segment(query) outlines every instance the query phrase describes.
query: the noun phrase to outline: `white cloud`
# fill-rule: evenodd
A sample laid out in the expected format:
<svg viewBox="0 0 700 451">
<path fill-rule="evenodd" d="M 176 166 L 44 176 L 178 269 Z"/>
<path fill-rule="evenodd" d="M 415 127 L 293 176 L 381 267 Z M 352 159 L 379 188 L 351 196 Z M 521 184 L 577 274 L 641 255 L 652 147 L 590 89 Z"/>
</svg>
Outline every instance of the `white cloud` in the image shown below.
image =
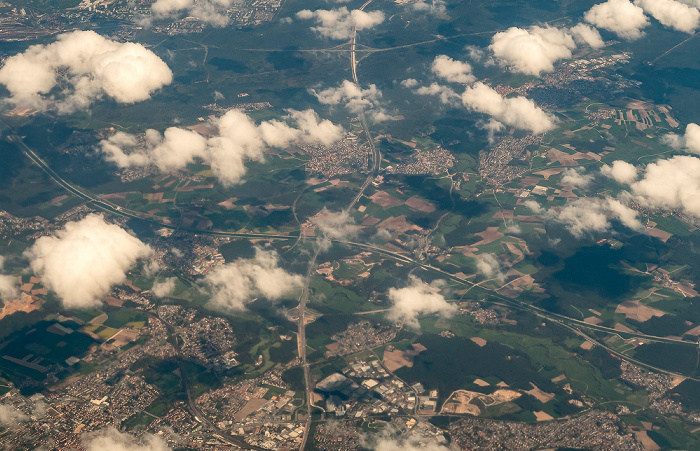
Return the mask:
<svg viewBox="0 0 700 451">
<path fill-rule="evenodd" d="M 214 26 L 221 27 L 228 25 L 229 21 L 228 9 L 232 4 L 234 0 L 158 0 L 151 5 L 151 10 L 155 19 L 174 19 L 184 12 L 187 16 L 196 18 L 200 21 Z M 149 25 L 152 18 L 147 18 L 142 21 L 142 25 Z"/>
<path fill-rule="evenodd" d="M 569 168 L 564 171 L 561 183 L 573 186 L 575 188 L 584 189 L 588 187 L 594 178 L 594 174 L 585 174 L 583 168 Z"/>
<path fill-rule="evenodd" d="M 496 255 L 492 253 L 485 254 L 481 254 L 476 257 L 476 265 L 478 270 L 488 279 L 495 279 L 502 283 L 505 281 L 506 276 L 501 269 L 501 265 Z"/>
<path fill-rule="evenodd" d="M 566 204 L 562 209 L 552 209 L 546 214 L 551 218 L 565 225 L 571 234 L 578 238 L 590 232 L 607 232 L 611 227 L 610 219 L 617 219 L 627 227 L 638 231 L 644 229 L 635 211 L 612 198 L 600 199 L 580 198 Z"/>
<path fill-rule="evenodd" d="M 393 305 L 388 314 L 388 318 L 393 321 L 402 322 L 413 328 L 419 328 L 419 324 L 417 318 L 419 314 L 428 314 L 437 313 L 444 317 L 451 317 L 457 310 L 456 306 L 447 302 L 443 296 L 439 293 L 439 288 L 438 283 L 428 284 L 414 276 L 410 276 L 409 285 L 403 288 L 391 288 L 388 292 L 388 296 Z"/>
<path fill-rule="evenodd" d="M 322 211 L 310 219 L 323 234 L 332 239 L 346 239 L 357 234 L 360 227 L 356 225 L 354 220 L 348 211 L 330 212 L 324 207 Z"/>
<path fill-rule="evenodd" d="M 383 434 L 373 443 L 365 443 L 363 445 L 374 451 L 450 451 L 449 447 L 436 443 L 434 439 L 427 439 L 419 435 L 411 437 L 403 437 L 393 438 L 388 436 L 388 434 Z M 375 437 L 370 437 L 367 441 L 372 441 Z"/>
<path fill-rule="evenodd" d="M 17 277 L 9 275 L 0 275 L 0 299 L 4 301 L 15 299 L 19 294 L 18 285 L 18 281 Z"/>
<path fill-rule="evenodd" d="M 430 14 L 437 15 L 441 15 L 446 13 L 446 5 L 444 0 L 431 0 L 430 2 L 426 1 L 419 1 L 411 5 L 411 8 L 415 11 L 422 12 L 426 12 Z"/>
<path fill-rule="evenodd" d="M 495 137 L 497 133 L 501 133 L 505 128 L 504 124 L 492 118 L 487 121 L 478 121 L 476 126 L 481 129 L 487 131 L 488 135 L 488 140 L 491 145 L 495 142 Z"/>
<path fill-rule="evenodd" d="M 611 166 L 605 165 L 601 166 L 601 173 L 606 176 L 612 178 L 620 183 L 631 184 L 637 178 L 638 174 L 637 168 L 631 164 L 621 160 L 615 160 Z"/>
<path fill-rule="evenodd" d="M 400 84 L 404 87 L 411 89 L 417 87 L 419 84 L 417 80 L 412 78 L 411 78 L 403 80 Z"/>
<path fill-rule="evenodd" d="M 631 183 L 630 188 L 635 201 L 647 207 L 668 210 L 678 210 L 700 218 L 700 159 L 692 156 L 681 155 L 664 160 L 659 160 L 646 166 L 640 179 Z"/>
<path fill-rule="evenodd" d="M 101 141 L 99 151 L 104 154 L 106 159 L 121 167 L 137 167 L 155 164 L 163 173 L 182 169 L 197 159 L 201 159 L 211 166 L 213 173 L 223 185 L 229 186 L 240 182 L 247 170 L 245 164 L 248 160 L 261 161 L 265 160 L 263 152 L 266 147 L 284 147 L 296 142 L 318 143 L 328 145 L 340 139 L 343 135 L 343 129 L 327 120 L 321 120 L 313 110 L 291 111 L 286 119 L 297 126 L 276 120 L 266 121 L 257 126 L 250 117 L 238 110 L 231 110 L 219 118 L 209 121 L 215 133 L 207 138 L 193 131 L 177 127 L 170 127 L 162 134 L 155 130 L 147 130 L 144 139 L 139 139 L 134 135 L 118 132 L 106 140 Z"/>
<path fill-rule="evenodd" d="M 420 95 L 424 95 L 439 96 L 441 103 L 453 106 L 457 106 L 461 104 L 461 96 L 449 87 L 441 85 L 437 83 L 433 83 L 428 86 L 422 86 L 415 90 L 414 93 Z"/>
<path fill-rule="evenodd" d="M 319 25 L 310 29 L 325 37 L 338 40 L 350 39 L 353 34 L 353 29 L 359 30 L 370 29 L 380 24 L 384 21 L 385 17 L 384 13 L 380 11 L 375 11 L 367 12 L 360 10 L 355 10 L 349 11 L 347 7 L 341 7 L 329 10 L 318 10 L 314 11 L 306 10 L 299 11 L 296 15 L 297 19 L 307 20 L 312 19 Z"/>
<path fill-rule="evenodd" d="M 303 280 L 301 276 L 289 273 L 278 266 L 279 255 L 273 250 L 266 250 L 256 247 L 256 256 L 251 259 L 239 259 L 233 262 L 217 267 L 206 276 L 206 283 L 212 288 L 212 297 L 210 302 L 213 306 L 227 310 L 240 311 L 245 309 L 245 303 L 258 296 L 262 296 L 270 300 L 276 300 L 302 286 Z"/>
<path fill-rule="evenodd" d="M 696 154 L 700 154 L 700 125 L 694 123 L 690 123 L 686 126 L 685 135 L 669 134 L 662 136 L 662 142 L 676 149 L 682 149 L 690 153 Z"/>
<path fill-rule="evenodd" d="M 9 425 L 13 425 L 28 419 L 27 415 L 22 412 L 13 406 L 6 404 L 0 404 L 0 424 L 5 426 Z"/>
<path fill-rule="evenodd" d="M 592 48 L 599 48 L 604 46 L 604 42 L 598 30 L 583 23 L 580 23 L 569 29 L 575 41 L 579 44 L 585 44 Z"/>
<path fill-rule="evenodd" d="M 66 223 L 65 228 L 52 235 L 40 237 L 26 253 L 29 258 L 32 270 L 40 276 L 44 285 L 55 292 L 66 308 L 86 308 L 98 306 L 102 297 L 108 293 L 112 286 L 125 280 L 127 270 L 133 266 L 138 259 L 148 256 L 151 251 L 149 247 L 117 225 L 107 223 L 102 216 L 92 214 L 79 221 Z"/>
<path fill-rule="evenodd" d="M 570 59 L 572 55 L 571 51 L 576 47 L 573 37 L 564 31 L 553 27 L 542 28 L 534 25 L 530 30 L 513 27 L 505 31 L 496 33 L 493 37 L 489 48 L 493 53 L 500 65 L 522 73 L 539 76 L 543 72 L 551 72 L 554 68 L 554 63 L 561 59 Z"/>
<path fill-rule="evenodd" d="M 639 6 L 663 25 L 676 30 L 692 34 L 700 25 L 700 11 L 695 8 L 674 0 L 635 0 L 635 4 Z"/>
<path fill-rule="evenodd" d="M 476 79 L 472 73 L 472 68 L 468 63 L 455 60 L 446 55 L 437 55 L 434 60 L 431 67 L 432 72 L 439 77 L 449 82 L 456 83 L 466 84 L 474 82 Z"/>
<path fill-rule="evenodd" d="M 177 277 L 170 277 L 161 281 L 155 282 L 152 287 L 151 291 L 155 296 L 160 298 L 168 296 L 173 292 L 177 281 Z"/>
<path fill-rule="evenodd" d="M 62 114 L 89 107 L 92 102 L 106 95 L 119 103 L 128 104 L 148 99 L 153 92 L 172 82 L 172 72 L 158 56 L 140 44 L 134 43 L 120 43 L 103 37 L 92 31 L 75 31 L 59 35 L 55 42 L 47 45 L 35 45 L 28 48 L 25 52 L 9 57 L 0 70 L 0 83 L 6 87 L 12 96 L 7 100 L 14 105 L 42 110 L 54 107 Z"/>
<path fill-rule="evenodd" d="M 164 440 L 157 436 L 149 433 L 145 433 L 138 438 L 130 434 L 120 432 L 113 427 L 108 427 L 100 430 L 84 434 L 82 437 L 82 444 L 86 451 L 167 451 L 171 449 L 167 445 Z"/>
<path fill-rule="evenodd" d="M 633 4 L 627 0 L 609 0 L 603 3 L 593 6 L 590 10 L 585 13 L 584 18 L 587 22 L 600 28 L 613 32 L 623 39 L 634 40 L 642 37 L 644 33 L 642 29 L 649 25 L 648 19 L 645 15 L 643 9 Z"/>
<path fill-rule="evenodd" d="M 536 134 L 540 134 L 551 130 L 555 128 L 556 119 L 535 105 L 533 101 L 524 97 L 504 98 L 495 90 L 481 82 L 477 82 L 473 86 L 468 87 L 462 95 L 462 101 L 465 106 L 477 112 L 487 114 L 502 123 L 521 129 L 528 130 Z"/>
<path fill-rule="evenodd" d="M 308 91 L 315 96 L 321 104 L 334 105 L 344 104 L 349 111 L 357 114 L 366 110 L 372 116 L 375 121 L 385 120 L 388 116 L 380 105 L 380 100 L 382 96 L 382 92 L 374 84 L 370 84 L 365 90 L 350 80 L 344 80 L 337 88 L 327 88 L 317 92 L 314 88 Z"/>
<path fill-rule="evenodd" d="M 534 200 L 530 199 L 523 202 L 522 204 L 536 214 L 540 214 L 544 213 L 544 209 Z"/>
<path fill-rule="evenodd" d="M 19 296 L 19 292 L 18 288 L 19 282 L 16 276 L 0 274 L 0 299 L 4 301 L 11 300 Z M 5 261 L 5 257 L 0 255 L 0 271 L 4 268 Z"/>
</svg>

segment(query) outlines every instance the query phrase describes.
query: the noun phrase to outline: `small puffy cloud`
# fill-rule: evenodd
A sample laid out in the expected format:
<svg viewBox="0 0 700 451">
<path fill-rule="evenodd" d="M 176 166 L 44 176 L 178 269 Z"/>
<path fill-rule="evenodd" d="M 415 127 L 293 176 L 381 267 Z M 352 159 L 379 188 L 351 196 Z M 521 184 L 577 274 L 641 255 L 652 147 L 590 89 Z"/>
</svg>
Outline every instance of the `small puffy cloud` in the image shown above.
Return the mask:
<svg viewBox="0 0 700 451">
<path fill-rule="evenodd" d="M 456 83 L 466 84 L 474 82 L 476 79 L 472 73 L 472 68 L 468 63 L 455 60 L 446 55 L 437 55 L 434 60 L 431 67 L 432 72 L 437 76 L 449 82 Z"/>
<path fill-rule="evenodd" d="M 582 237 L 587 233 L 608 231 L 611 227 L 610 219 L 617 219 L 625 226 L 634 230 L 642 230 L 643 226 L 638 219 L 635 211 L 612 198 L 602 199 L 579 198 L 557 210 L 553 209 L 548 212 L 549 217 L 563 224 L 571 234 L 578 238 Z"/>
<path fill-rule="evenodd" d="M 477 127 L 488 132 L 488 140 L 490 144 L 494 144 L 496 134 L 501 133 L 505 128 L 504 124 L 492 118 L 487 121 L 480 121 L 476 123 Z"/>
<path fill-rule="evenodd" d="M 425 443 L 426 439 L 421 437 L 411 438 L 393 438 L 386 436 L 380 438 L 373 444 L 368 447 L 374 451 L 450 451 L 450 448 L 432 441 Z"/>
<path fill-rule="evenodd" d="M 612 32 L 616 34 L 621 38 L 628 40 L 633 40 L 641 38 L 644 33 L 642 29 L 649 25 L 648 19 L 645 15 L 643 9 L 626 0 L 609 0 L 604 3 L 598 4 L 594 6 L 584 14 L 584 19 L 589 23 L 595 26 Z"/>
<path fill-rule="evenodd" d="M 358 114 L 364 111 L 368 112 L 376 122 L 388 118 L 380 104 L 382 93 L 374 84 L 370 84 L 366 90 L 349 80 L 344 80 L 338 87 L 332 88 L 328 88 L 318 91 L 310 88 L 309 92 L 314 95 L 321 104 L 330 105 L 338 105 L 343 104 L 350 112 Z"/>
<path fill-rule="evenodd" d="M 501 265 L 496 255 L 492 253 L 485 254 L 481 254 L 476 257 L 476 265 L 478 270 L 488 279 L 496 279 L 502 284 L 505 280 L 506 276 L 501 269 Z"/>
<path fill-rule="evenodd" d="M 65 228 L 52 235 L 40 237 L 25 254 L 30 260 L 31 269 L 40 276 L 45 286 L 55 292 L 65 308 L 91 308 L 99 305 L 101 298 L 107 294 L 112 286 L 125 280 L 127 271 L 141 258 L 148 256 L 152 252 L 149 247 L 117 225 L 107 223 L 102 216 L 92 214 L 79 221 L 66 223 Z"/>
<path fill-rule="evenodd" d="M 411 7 L 414 11 L 423 12 L 435 15 L 441 15 L 446 13 L 446 5 L 444 0 L 432 0 L 430 1 L 419 1 L 412 4 Z"/>
<path fill-rule="evenodd" d="M 554 63 L 561 59 L 571 59 L 573 50 L 576 46 L 573 37 L 564 31 L 553 27 L 543 27 L 534 26 L 528 30 L 514 27 L 502 32 L 496 33 L 493 37 L 489 48 L 493 53 L 500 65 L 522 73 L 539 76 L 543 72 L 551 72 L 554 68 Z"/>
<path fill-rule="evenodd" d="M 577 43 L 587 45 L 592 48 L 596 49 L 604 46 L 604 42 L 598 30 L 583 23 L 579 23 L 570 29 L 570 32 Z"/>
<path fill-rule="evenodd" d="M 147 433 L 142 435 L 138 438 L 128 433 L 123 433 L 112 427 L 108 427 L 100 430 L 84 434 L 82 437 L 82 446 L 87 451 L 169 451 L 170 449 L 163 439 L 155 435 Z"/>
<path fill-rule="evenodd" d="M 441 102 L 441 103 L 453 106 L 457 106 L 461 104 L 461 97 L 452 88 L 435 83 L 428 86 L 422 86 L 413 91 L 415 94 L 422 95 L 438 96 Z"/>
<path fill-rule="evenodd" d="M 436 283 L 428 284 L 416 277 L 410 275 L 409 285 L 403 288 L 393 288 L 389 289 L 388 296 L 393 305 L 388 314 L 388 318 L 393 321 L 402 322 L 413 328 L 419 328 L 419 324 L 417 318 L 419 314 L 431 314 L 436 313 L 444 317 L 451 317 L 457 310 L 456 306 L 447 302 L 444 297 L 439 291 L 439 287 Z"/>
<path fill-rule="evenodd" d="M 639 179 L 630 184 L 631 192 L 635 201 L 642 205 L 651 208 L 667 210 L 678 210 L 696 217 L 700 217 L 700 159 L 693 156 L 681 155 L 664 160 L 660 160 L 647 165 Z"/>
<path fill-rule="evenodd" d="M 637 179 L 638 171 L 634 165 L 621 160 L 616 160 L 610 165 L 603 165 L 600 170 L 602 174 L 615 180 L 620 183 L 630 184 Z"/>
<path fill-rule="evenodd" d="M 330 212 L 325 208 L 311 219 L 311 220 L 323 234 L 331 239 L 346 239 L 357 234 L 359 228 L 348 211 Z"/>
<path fill-rule="evenodd" d="M 245 310 L 245 304 L 257 296 L 262 296 L 269 300 L 276 300 L 302 286 L 303 281 L 301 276 L 289 273 L 279 266 L 279 255 L 273 250 L 265 250 L 257 247 L 255 257 L 251 259 L 240 259 L 215 268 L 206 277 L 206 282 L 210 287 L 212 291 L 211 305 L 225 310 L 238 311 Z"/>
<path fill-rule="evenodd" d="M 0 70 L 0 81 L 10 92 L 9 102 L 17 106 L 34 108 L 41 111 L 54 106 L 61 114 L 88 108 L 92 102 L 106 96 L 120 103 L 128 104 L 148 99 L 153 92 L 172 82 L 173 76 L 171 70 L 156 54 L 137 43 L 122 43 L 105 38 L 92 31 L 75 31 L 59 35 L 55 42 L 47 45 L 33 45 L 24 52 L 7 58 Z"/>
<path fill-rule="evenodd" d="M 583 168 L 569 168 L 564 171 L 561 183 L 572 186 L 576 188 L 583 189 L 587 188 L 593 180 L 594 176 L 593 174 L 585 174 Z"/>
<path fill-rule="evenodd" d="M 0 425 L 6 426 L 13 425 L 28 419 L 27 415 L 26 415 L 15 407 L 11 405 L 7 404 L 0 404 Z"/>
<path fill-rule="evenodd" d="M 151 291 L 155 296 L 160 298 L 168 296 L 173 292 L 177 281 L 177 277 L 171 277 L 163 280 L 155 282 L 152 287 Z"/>
<path fill-rule="evenodd" d="M 341 7 L 336 9 L 326 10 L 319 9 L 315 11 L 305 10 L 299 11 L 296 15 L 297 19 L 308 20 L 313 19 L 318 25 L 310 28 L 322 36 L 332 39 L 341 40 L 350 39 L 353 34 L 353 29 L 359 30 L 370 29 L 380 24 L 384 21 L 385 17 L 384 13 L 380 11 L 375 11 L 367 12 L 360 10 L 355 10 L 349 11 L 347 7 Z"/>
<path fill-rule="evenodd" d="M 541 214 L 545 212 L 542 206 L 538 204 L 535 200 L 530 199 L 528 200 L 527 200 L 522 203 L 526 208 L 530 209 L 533 213 L 537 214 Z"/>
<path fill-rule="evenodd" d="M 19 291 L 18 287 L 19 283 L 17 277 L 9 275 L 0 274 L 0 300 L 6 301 L 11 300 L 19 296 Z M 5 259 L 6 258 L 0 255 L 0 271 L 4 268 Z"/>
<path fill-rule="evenodd" d="M 696 8 L 674 0 L 635 0 L 635 4 L 642 8 L 645 12 L 649 14 L 665 26 L 676 30 L 692 34 L 700 25 L 700 11 Z"/>
<path fill-rule="evenodd" d="M 214 26 L 221 27 L 228 25 L 229 21 L 228 8 L 232 5 L 233 0 L 158 0 L 151 5 L 151 11 L 155 19 L 172 19 L 176 18 L 183 13 L 190 17 L 194 17 L 200 21 Z M 146 18 L 142 22 L 145 26 L 150 23 L 151 18 Z"/>
<path fill-rule="evenodd" d="M 686 126 L 685 135 L 669 134 L 662 136 L 662 142 L 678 150 L 682 149 L 690 153 L 696 154 L 700 154 L 700 125 L 694 123 L 690 123 Z"/>
<path fill-rule="evenodd" d="M 477 112 L 487 114 L 501 123 L 538 134 L 544 133 L 555 128 L 556 119 L 535 105 L 533 101 L 524 97 L 504 98 L 495 90 L 481 82 L 477 82 L 472 86 L 467 88 L 462 95 L 462 101 L 465 106 Z"/>
<path fill-rule="evenodd" d="M 18 284 L 18 280 L 15 276 L 7 275 L 0 275 L 0 299 L 4 301 L 11 300 L 15 298 L 19 295 Z"/>
<path fill-rule="evenodd" d="M 419 83 L 416 79 L 411 78 L 403 80 L 400 84 L 404 87 L 410 89 L 416 87 L 420 84 Z"/>
<path fill-rule="evenodd" d="M 340 139 L 343 135 L 343 128 L 327 120 L 321 120 L 313 110 L 297 111 L 290 111 L 286 119 L 295 126 L 276 120 L 265 121 L 257 126 L 247 114 L 237 110 L 231 110 L 219 118 L 209 121 L 214 133 L 207 138 L 194 131 L 177 127 L 169 127 L 163 134 L 153 129 L 147 130 L 143 139 L 123 132 L 117 132 L 108 139 L 101 141 L 99 150 L 107 160 L 121 167 L 141 167 L 153 164 L 164 172 L 180 170 L 199 158 L 211 166 L 212 171 L 223 185 L 229 186 L 240 182 L 247 170 L 245 163 L 250 160 L 263 161 L 265 147 L 284 147 L 296 142 L 317 143 L 328 145 Z"/>
</svg>

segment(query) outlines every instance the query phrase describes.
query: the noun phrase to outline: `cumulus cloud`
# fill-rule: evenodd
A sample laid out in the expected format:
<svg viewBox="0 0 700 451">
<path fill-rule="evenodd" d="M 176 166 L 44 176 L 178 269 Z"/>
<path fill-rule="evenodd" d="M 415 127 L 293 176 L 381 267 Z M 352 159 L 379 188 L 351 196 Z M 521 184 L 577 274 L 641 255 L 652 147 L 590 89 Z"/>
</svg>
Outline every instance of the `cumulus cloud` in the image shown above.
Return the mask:
<svg viewBox="0 0 700 451">
<path fill-rule="evenodd" d="M 525 201 L 522 204 L 536 214 L 540 214 L 544 213 L 544 210 L 541 205 L 540 205 L 534 200 L 530 199 Z"/>
<path fill-rule="evenodd" d="M 638 169 L 633 165 L 621 160 L 616 160 L 610 165 L 603 165 L 600 170 L 602 174 L 615 180 L 620 183 L 630 184 L 638 177 Z"/>
<path fill-rule="evenodd" d="M 177 127 L 170 127 L 162 134 L 156 130 L 148 129 L 142 138 L 122 132 L 118 132 L 100 143 L 99 151 L 110 161 L 120 167 L 139 167 L 154 164 L 163 172 L 179 170 L 199 158 L 210 165 L 214 174 L 224 186 L 229 186 L 240 182 L 247 170 L 245 165 L 246 161 L 264 161 L 264 150 L 267 146 L 284 147 L 296 142 L 317 143 L 328 145 L 340 139 L 343 134 L 343 128 L 327 120 L 321 120 L 313 110 L 291 111 L 285 119 L 296 126 L 277 120 L 264 121 L 257 126 L 251 118 L 241 111 L 231 110 L 219 118 L 209 120 L 213 133 L 210 137 L 205 137 L 194 131 Z"/>
<path fill-rule="evenodd" d="M 419 324 L 417 318 L 419 314 L 429 314 L 436 313 L 444 317 L 451 317 L 457 310 L 456 306 L 447 302 L 444 297 L 439 291 L 439 287 L 437 283 L 428 284 L 414 276 L 410 276 L 409 285 L 403 288 L 391 288 L 388 292 L 388 296 L 393 305 L 388 314 L 388 318 L 393 321 L 402 322 L 413 328 L 419 328 Z"/>
<path fill-rule="evenodd" d="M 18 281 L 15 276 L 7 275 L 0 275 L 0 299 L 4 301 L 15 299 L 19 294 L 18 285 Z"/>
<path fill-rule="evenodd" d="M 490 144 L 494 144 L 496 134 L 502 132 L 505 128 L 504 124 L 492 118 L 487 121 L 480 121 L 476 123 L 477 127 L 488 132 L 488 140 Z"/>
<path fill-rule="evenodd" d="M 429 2 L 427 1 L 419 1 L 411 5 L 411 7 L 414 11 L 423 12 L 435 15 L 441 15 L 446 13 L 446 5 L 444 0 L 433 0 Z"/>
<path fill-rule="evenodd" d="M 4 301 L 11 300 L 17 297 L 19 294 L 18 286 L 19 284 L 17 277 L 9 275 L 0 274 L 0 299 Z M 5 257 L 0 256 L 0 271 L 4 268 L 5 261 Z"/>
<path fill-rule="evenodd" d="M 534 26 L 528 30 L 515 27 L 495 34 L 489 47 L 500 65 L 522 73 L 539 76 L 543 72 L 551 72 L 554 68 L 554 63 L 561 59 L 569 59 L 573 56 L 571 51 L 576 47 L 573 37 L 564 31 L 553 27 L 543 27 Z"/>
<path fill-rule="evenodd" d="M 649 14 L 665 26 L 676 30 L 693 34 L 700 24 L 700 11 L 696 8 L 674 0 L 635 0 L 635 4 L 642 8 L 645 12 Z"/>
<path fill-rule="evenodd" d="M 151 291 L 155 296 L 160 298 L 168 296 L 173 292 L 177 281 L 177 277 L 170 277 L 161 281 L 155 282 L 152 287 Z"/>
<path fill-rule="evenodd" d="M 384 13 L 380 11 L 375 11 L 367 12 L 360 10 L 355 10 L 349 11 L 347 7 L 341 7 L 329 10 L 318 10 L 314 11 L 306 10 L 299 11 L 296 15 L 297 19 L 308 20 L 313 19 L 318 25 L 310 29 L 325 37 L 338 40 L 350 39 L 353 34 L 353 29 L 359 30 L 370 29 L 380 24 L 384 21 L 385 17 Z"/>
<path fill-rule="evenodd" d="M 589 23 L 595 26 L 612 32 L 616 34 L 621 38 L 628 40 L 634 40 L 642 37 L 644 33 L 642 29 L 649 25 L 648 17 L 646 17 L 642 8 L 633 4 L 627 0 L 610 0 L 594 6 L 584 14 L 584 19 Z"/>
<path fill-rule="evenodd" d="M 112 427 L 108 427 L 100 430 L 84 434 L 82 438 L 82 446 L 88 451 L 102 451 L 106 450 L 113 451 L 169 451 L 170 449 L 163 439 L 155 435 L 147 433 L 142 435 L 138 438 L 128 433 L 123 433 Z"/>
<path fill-rule="evenodd" d="M 636 212 L 619 201 L 611 198 L 601 199 L 579 198 L 559 209 L 551 209 L 548 213 L 549 217 L 563 224 L 571 234 L 578 238 L 592 232 L 607 232 L 611 227 L 610 219 L 617 219 L 625 226 L 634 230 L 642 230 L 643 226 L 637 218 Z"/>
<path fill-rule="evenodd" d="M 211 305 L 225 310 L 238 311 L 245 310 L 245 304 L 257 296 L 262 296 L 269 300 L 276 300 L 302 286 L 302 277 L 288 272 L 278 266 L 280 256 L 273 250 L 266 250 L 256 247 L 255 257 L 251 259 L 239 259 L 233 262 L 217 267 L 209 273 L 205 279 L 212 291 Z"/>
<path fill-rule="evenodd" d="M 431 67 L 432 72 L 439 77 L 449 82 L 456 83 L 466 84 L 474 82 L 476 79 L 472 73 L 472 68 L 468 63 L 455 60 L 446 55 L 437 55 L 434 60 Z"/>
<path fill-rule="evenodd" d="M 12 425 L 26 420 L 29 418 L 25 414 L 13 406 L 6 404 L 0 404 L 0 425 Z"/>
<path fill-rule="evenodd" d="M 323 234 L 331 239 L 345 239 L 356 235 L 359 229 L 354 220 L 348 211 L 330 212 L 325 208 L 311 219 L 311 220 Z"/>
<path fill-rule="evenodd" d="M 14 105 L 42 110 L 53 107 L 63 114 L 85 108 L 96 100 L 106 96 L 120 103 L 128 104 L 148 99 L 153 92 L 172 82 L 173 76 L 171 70 L 156 54 L 137 43 L 120 43 L 103 37 L 93 31 L 75 31 L 59 35 L 55 42 L 47 45 L 32 45 L 24 52 L 7 58 L 0 71 L 0 81 L 10 92 L 9 102 Z"/>
<path fill-rule="evenodd" d="M 678 210 L 700 218 L 700 159 L 692 156 L 681 155 L 664 160 L 660 160 L 647 165 L 639 179 L 630 184 L 631 192 L 635 201 L 640 204 L 651 208 L 669 210 Z"/>
<path fill-rule="evenodd" d="M 582 168 L 569 168 L 564 171 L 561 183 L 565 184 L 570 185 L 576 188 L 583 189 L 587 188 L 593 180 L 594 176 L 593 174 L 586 174 Z"/>
<path fill-rule="evenodd" d="M 441 85 L 437 83 L 433 83 L 428 86 L 421 86 L 413 91 L 415 94 L 422 95 L 438 96 L 441 102 L 441 103 L 453 106 L 457 106 L 461 104 L 461 96 L 449 87 Z"/>
<path fill-rule="evenodd" d="M 481 82 L 477 82 L 472 86 L 467 88 L 462 95 L 462 101 L 465 106 L 477 112 L 487 114 L 502 123 L 538 134 L 544 133 L 555 128 L 556 119 L 535 105 L 533 101 L 524 97 L 504 98 L 495 90 Z"/>
<path fill-rule="evenodd" d="M 349 80 L 344 80 L 338 87 L 332 88 L 328 88 L 318 91 L 310 88 L 309 92 L 315 96 L 320 103 L 328 105 L 335 105 L 344 104 L 347 109 L 352 112 L 357 114 L 365 111 L 369 113 L 375 121 L 385 120 L 389 117 L 379 103 L 383 93 L 374 84 L 370 84 L 366 90 Z"/>
<path fill-rule="evenodd" d="M 506 276 L 501 269 L 501 265 L 496 255 L 492 253 L 485 254 L 481 254 L 476 257 L 476 265 L 478 270 L 488 279 L 495 279 L 502 283 L 505 281 Z"/>
<path fill-rule="evenodd" d="M 148 256 L 152 252 L 149 247 L 117 225 L 107 223 L 102 216 L 92 214 L 79 221 L 66 223 L 65 228 L 52 235 L 40 237 L 26 253 L 33 271 L 40 276 L 44 285 L 55 292 L 65 308 L 88 308 L 98 306 L 102 297 L 108 293 L 112 286 L 125 280 L 127 271 L 141 258 Z"/>
<path fill-rule="evenodd" d="M 682 149 L 690 153 L 696 154 L 700 154 L 700 125 L 693 123 L 689 123 L 686 127 L 684 135 L 670 134 L 664 135 L 661 141 L 677 150 Z"/>
<path fill-rule="evenodd" d="M 419 82 L 415 79 L 411 78 L 403 80 L 400 84 L 404 87 L 410 89 L 419 86 Z"/>
<path fill-rule="evenodd" d="M 377 440 L 374 444 L 369 445 L 369 448 L 375 451 L 450 451 L 449 447 L 439 444 L 432 440 L 426 443 L 425 444 L 426 439 L 422 437 L 394 438 L 383 436 Z"/>
<path fill-rule="evenodd" d="M 151 5 L 151 10 L 155 18 L 160 19 L 170 19 L 175 18 L 180 14 L 184 12 L 190 17 L 194 17 L 201 21 L 217 27 L 223 27 L 229 24 L 229 17 L 227 10 L 233 2 L 233 0 L 158 0 Z M 149 19 L 145 19 L 145 24 L 148 24 Z"/>
<path fill-rule="evenodd" d="M 598 30 L 583 23 L 580 23 L 569 29 L 575 41 L 579 44 L 585 44 L 592 48 L 599 48 L 604 46 L 604 42 Z"/>
</svg>

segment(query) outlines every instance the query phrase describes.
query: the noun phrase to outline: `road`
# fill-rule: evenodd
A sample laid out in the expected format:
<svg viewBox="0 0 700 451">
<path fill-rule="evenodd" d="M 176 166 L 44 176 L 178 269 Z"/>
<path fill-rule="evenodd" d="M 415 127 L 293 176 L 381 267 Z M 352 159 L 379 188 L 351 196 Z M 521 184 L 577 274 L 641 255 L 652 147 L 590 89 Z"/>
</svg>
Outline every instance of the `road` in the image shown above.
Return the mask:
<svg viewBox="0 0 700 451">
<path fill-rule="evenodd" d="M 300 451 L 305 449 L 309 434 L 311 423 L 313 405 L 312 394 L 312 384 L 310 371 L 310 367 L 307 360 L 307 350 L 305 330 L 306 325 L 305 320 L 306 306 L 309 296 L 309 284 L 315 270 L 317 258 L 323 247 L 319 242 L 315 252 L 309 263 L 307 274 L 305 280 L 303 289 L 299 299 L 298 312 L 299 310 L 297 341 L 298 339 L 298 351 L 302 364 L 304 375 L 306 404 L 307 408 L 307 416 L 306 425 L 300 446 Z"/>
</svg>

